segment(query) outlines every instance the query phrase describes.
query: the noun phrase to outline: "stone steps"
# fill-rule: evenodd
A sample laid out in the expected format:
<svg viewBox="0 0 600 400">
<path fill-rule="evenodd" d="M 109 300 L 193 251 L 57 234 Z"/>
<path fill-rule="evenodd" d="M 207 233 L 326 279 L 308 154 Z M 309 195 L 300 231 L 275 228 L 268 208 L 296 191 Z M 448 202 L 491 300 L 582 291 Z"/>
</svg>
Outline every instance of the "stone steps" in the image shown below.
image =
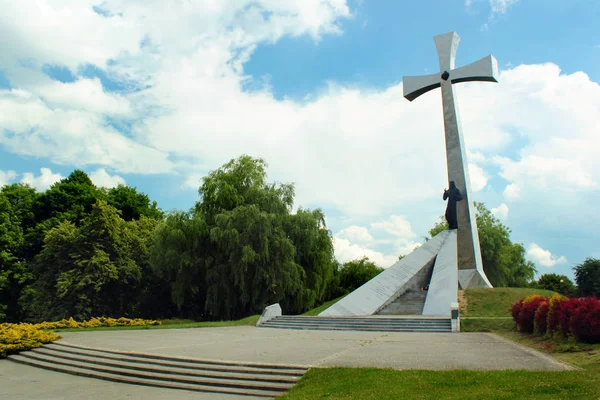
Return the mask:
<svg viewBox="0 0 600 400">
<path fill-rule="evenodd" d="M 261 364 L 192 359 L 148 354 L 99 349 L 73 345 L 61 342 L 55 343 L 7 357 L 11 361 L 59 372 L 117 382 L 149 386 L 204 392 L 272 398 L 279 396 L 288 391 L 301 377 L 306 371 L 308 367 L 270 364 Z"/>
<path fill-rule="evenodd" d="M 400 296 L 377 313 L 379 315 L 421 315 L 423 311 L 428 291 L 414 291 L 410 290 Z"/>
<path fill-rule="evenodd" d="M 263 327 L 290 329 L 333 330 L 371 331 L 374 332 L 451 332 L 451 323 L 449 318 L 400 318 L 370 317 L 315 317 L 293 316 L 278 316 L 258 326 Z"/>
</svg>

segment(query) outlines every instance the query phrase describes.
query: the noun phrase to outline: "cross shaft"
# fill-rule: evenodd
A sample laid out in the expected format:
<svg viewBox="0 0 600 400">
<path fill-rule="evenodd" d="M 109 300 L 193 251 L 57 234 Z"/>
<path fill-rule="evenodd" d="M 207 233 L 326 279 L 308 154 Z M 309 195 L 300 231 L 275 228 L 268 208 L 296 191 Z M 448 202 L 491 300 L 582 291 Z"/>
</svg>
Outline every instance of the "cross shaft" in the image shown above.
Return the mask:
<svg viewBox="0 0 600 400">
<path fill-rule="evenodd" d="M 483 270 L 478 233 L 475 216 L 475 211 L 471 198 L 470 182 L 465 148 L 461 133 L 460 119 L 454 97 L 453 84 L 462 82 L 477 81 L 497 82 L 497 62 L 493 56 L 489 56 L 466 66 L 454 69 L 456 52 L 460 39 L 454 31 L 434 38 L 438 53 L 440 72 L 432 75 L 409 77 L 403 77 L 404 97 L 411 101 L 423 94 L 436 88 L 441 88 L 442 96 L 448 175 L 448 181 L 454 181 L 456 186 L 463 195 L 463 200 L 457 203 L 458 230 L 457 235 L 457 264 L 459 275 L 459 283 L 462 289 L 474 287 L 492 287 Z"/>
</svg>

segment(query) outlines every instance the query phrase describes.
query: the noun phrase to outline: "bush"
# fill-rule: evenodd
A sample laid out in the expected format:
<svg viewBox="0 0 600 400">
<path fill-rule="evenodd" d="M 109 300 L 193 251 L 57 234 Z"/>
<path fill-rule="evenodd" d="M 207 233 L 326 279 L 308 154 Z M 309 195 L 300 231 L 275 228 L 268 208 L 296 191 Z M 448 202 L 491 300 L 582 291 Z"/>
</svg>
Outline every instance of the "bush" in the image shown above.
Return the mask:
<svg viewBox="0 0 600 400">
<path fill-rule="evenodd" d="M 521 332 L 528 333 L 535 332 L 542 335 L 546 334 L 563 339 L 573 337 L 576 341 L 586 343 L 600 343 L 600 301 L 594 297 L 586 298 L 575 298 L 567 299 L 555 293 L 549 300 L 538 295 L 530 296 L 515 303 L 511 308 L 513 319 Z"/>
<path fill-rule="evenodd" d="M 11 354 L 30 349 L 40 347 L 45 344 L 61 338 L 61 336 L 53 332 L 47 332 L 37 328 L 33 324 L 23 323 L 18 324 L 4 323 L 0 325 L 0 358 L 4 358 Z"/>
<path fill-rule="evenodd" d="M 540 304 L 540 305 L 535 314 L 534 319 L 534 332 L 543 335 L 546 333 L 547 327 L 547 318 L 549 307 L 549 302 L 544 302 Z"/>
<path fill-rule="evenodd" d="M 561 301 L 565 299 L 565 298 L 561 296 L 556 292 L 550 299 L 549 304 L 549 308 L 547 318 L 547 324 L 546 333 L 553 335 L 557 334 L 559 330 L 559 318 L 560 314 L 559 307 Z"/>
<path fill-rule="evenodd" d="M 515 323 L 517 323 L 520 311 L 523 306 L 523 299 L 521 299 L 510 307 L 510 312 Z"/>
<path fill-rule="evenodd" d="M 579 298 L 578 305 L 571 313 L 569 323 L 570 332 L 578 342 L 591 343 L 600 343 L 600 301 L 595 298 L 585 298 L 580 300 Z"/>
<path fill-rule="evenodd" d="M 146 320 L 137 318 L 133 319 L 125 318 L 121 318 L 117 319 L 104 317 L 94 317 L 86 321 L 78 322 L 71 318 L 53 322 L 43 322 L 33 325 L 39 329 L 54 329 L 77 328 L 113 327 L 114 326 L 133 326 L 156 325 L 161 325 L 161 322 L 156 320 Z"/>
<path fill-rule="evenodd" d="M 534 295 L 526 297 L 523 301 L 522 305 L 518 314 L 516 321 L 518 327 L 520 332 L 529 333 L 533 333 L 534 329 L 534 318 L 537 310 L 542 303 L 547 303 L 548 299 L 539 295 Z"/>
<path fill-rule="evenodd" d="M 579 305 L 579 299 L 575 298 L 570 299 L 562 300 L 558 302 L 558 306 L 556 310 L 558 324 L 558 328 L 555 332 L 555 336 L 559 336 L 566 339 L 570 336 L 570 318 L 573 313 Z"/>
</svg>

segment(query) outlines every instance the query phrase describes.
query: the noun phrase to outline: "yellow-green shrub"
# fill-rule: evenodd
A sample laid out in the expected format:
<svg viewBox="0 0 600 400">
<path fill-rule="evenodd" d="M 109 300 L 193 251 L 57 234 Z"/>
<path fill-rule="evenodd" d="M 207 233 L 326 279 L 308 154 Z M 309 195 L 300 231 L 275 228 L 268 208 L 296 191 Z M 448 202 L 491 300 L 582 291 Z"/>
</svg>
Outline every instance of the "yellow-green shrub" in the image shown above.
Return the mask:
<svg viewBox="0 0 600 400">
<path fill-rule="evenodd" d="M 31 324 L 25 323 L 14 324 L 8 323 L 4 323 L 0 325 L 0 358 L 5 358 L 7 355 L 30 349 L 39 347 L 45 344 L 61 338 L 61 336 L 53 332 L 44 331 Z"/>
<path fill-rule="evenodd" d="M 160 325 L 162 322 L 155 320 L 146 320 L 137 318 L 133 319 L 125 318 L 120 318 L 94 317 L 87 321 L 78 322 L 71 318 L 53 322 L 43 322 L 34 325 L 40 329 L 48 329 L 81 328 L 107 327 L 120 326 L 132 326 L 155 325 Z"/>
</svg>

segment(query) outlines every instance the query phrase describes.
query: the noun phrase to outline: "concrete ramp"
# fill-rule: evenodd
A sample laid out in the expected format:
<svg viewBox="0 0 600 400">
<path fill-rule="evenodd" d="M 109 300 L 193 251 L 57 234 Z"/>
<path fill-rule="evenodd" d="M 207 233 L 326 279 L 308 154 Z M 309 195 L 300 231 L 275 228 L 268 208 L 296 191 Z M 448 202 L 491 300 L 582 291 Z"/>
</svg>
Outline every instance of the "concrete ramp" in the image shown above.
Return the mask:
<svg viewBox="0 0 600 400">
<path fill-rule="evenodd" d="M 429 288 L 422 313 L 425 316 L 445 316 L 450 317 L 450 307 L 451 303 L 457 302 L 458 286 L 457 255 L 457 234 L 456 230 L 448 231 L 448 237 L 439 252 L 436 258 L 430 283 Z"/>
<path fill-rule="evenodd" d="M 372 315 L 383 309 L 409 289 L 420 289 L 419 285 L 425 277 L 429 278 L 432 264 L 446 241 L 451 236 L 456 255 L 456 232 L 448 231 L 443 231 L 402 259 L 318 315 L 320 316 L 361 316 Z"/>
</svg>

